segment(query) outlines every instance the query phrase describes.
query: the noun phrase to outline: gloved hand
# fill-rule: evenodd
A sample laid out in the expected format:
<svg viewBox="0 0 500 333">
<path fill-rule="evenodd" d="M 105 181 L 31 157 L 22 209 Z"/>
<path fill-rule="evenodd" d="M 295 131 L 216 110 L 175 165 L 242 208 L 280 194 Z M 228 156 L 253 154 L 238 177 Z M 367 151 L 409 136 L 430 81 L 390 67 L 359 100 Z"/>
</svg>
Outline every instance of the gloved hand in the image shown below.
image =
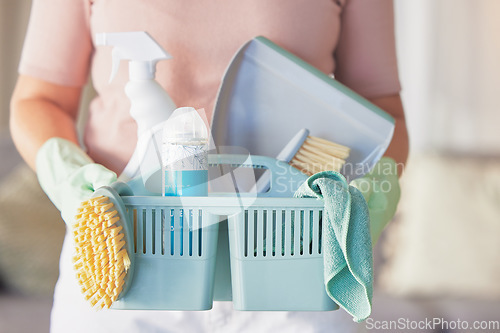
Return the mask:
<svg viewBox="0 0 500 333">
<path fill-rule="evenodd" d="M 52 202 L 61 212 L 62 217 L 68 226 L 72 225 L 78 208 L 81 202 L 89 198 L 96 189 L 102 186 L 109 185 L 118 179 L 116 174 L 99 164 L 94 163 L 90 157 L 78 146 L 67 140 L 60 138 L 51 138 L 44 143 L 37 153 L 36 160 L 36 170 L 38 179 L 42 188 Z"/>
<path fill-rule="evenodd" d="M 373 245 L 374 247 L 386 225 L 391 221 L 395 214 L 400 197 L 400 189 L 396 163 L 394 160 L 388 157 L 383 157 L 374 167 L 371 171 L 364 176 L 360 178 L 353 180 L 350 185 L 356 187 L 363 195 L 368 205 L 370 221 L 370 231 Z"/>
</svg>

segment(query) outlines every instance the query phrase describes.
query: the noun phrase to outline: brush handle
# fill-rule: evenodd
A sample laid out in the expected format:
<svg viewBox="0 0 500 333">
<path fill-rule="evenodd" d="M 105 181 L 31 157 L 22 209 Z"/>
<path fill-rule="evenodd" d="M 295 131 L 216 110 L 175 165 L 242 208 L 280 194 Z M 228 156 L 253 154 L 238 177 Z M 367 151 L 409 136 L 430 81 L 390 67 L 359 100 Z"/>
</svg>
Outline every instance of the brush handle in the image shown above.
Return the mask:
<svg viewBox="0 0 500 333">
<path fill-rule="evenodd" d="M 309 130 L 305 128 L 299 131 L 289 142 L 281 151 L 277 156 L 277 159 L 289 163 L 300 149 L 303 144 L 309 135 Z"/>
<path fill-rule="evenodd" d="M 282 161 L 289 163 L 300 149 L 303 144 L 309 135 L 309 130 L 304 128 L 299 131 L 289 142 L 281 151 L 277 156 L 277 160 Z M 271 179 L 272 177 L 270 172 L 266 171 L 258 180 L 255 187 L 257 193 L 264 193 L 268 192 L 271 187 Z"/>
<path fill-rule="evenodd" d="M 133 196 L 134 194 L 133 190 L 132 189 L 129 185 L 122 181 L 117 181 L 108 186 L 110 187 L 120 196 Z"/>
</svg>

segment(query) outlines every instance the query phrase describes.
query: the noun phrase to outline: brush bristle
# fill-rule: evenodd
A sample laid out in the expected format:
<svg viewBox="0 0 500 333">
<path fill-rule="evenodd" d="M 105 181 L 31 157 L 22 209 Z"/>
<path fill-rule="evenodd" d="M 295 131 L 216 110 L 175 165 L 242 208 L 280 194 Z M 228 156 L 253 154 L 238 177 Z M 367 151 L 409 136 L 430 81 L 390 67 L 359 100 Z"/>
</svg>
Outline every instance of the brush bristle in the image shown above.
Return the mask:
<svg viewBox="0 0 500 333">
<path fill-rule="evenodd" d="M 308 136 L 306 140 L 290 162 L 291 165 L 306 174 L 310 176 L 316 173 L 324 171 L 340 171 L 344 164 L 350 153 L 350 148 L 327 140 L 311 136 Z"/>
<path fill-rule="evenodd" d="M 91 305 L 103 308 L 109 308 L 118 297 L 122 290 L 127 272 L 131 264 L 125 245 L 124 236 L 121 226 L 115 225 L 119 220 L 117 212 L 113 207 L 113 203 L 105 196 L 101 196 L 83 202 L 79 209 L 73 231 L 76 252 L 74 258 L 74 266 L 82 292 Z"/>
</svg>

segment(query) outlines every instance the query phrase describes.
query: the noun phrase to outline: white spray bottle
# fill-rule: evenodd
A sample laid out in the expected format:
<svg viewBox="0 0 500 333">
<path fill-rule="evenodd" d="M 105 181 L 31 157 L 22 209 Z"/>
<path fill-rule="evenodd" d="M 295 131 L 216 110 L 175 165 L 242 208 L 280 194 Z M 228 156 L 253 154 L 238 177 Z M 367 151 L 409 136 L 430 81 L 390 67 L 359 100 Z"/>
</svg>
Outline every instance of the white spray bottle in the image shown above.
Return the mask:
<svg viewBox="0 0 500 333">
<path fill-rule="evenodd" d="M 158 83 L 155 79 L 156 65 L 158 61 L 171 58 L 171 55 L 164 50 L 147 32 L 141 31 L 132 32 L 100 33 L 96 34 L 96 45 L 106 45 L 113 46 L 112 57 L 112 69 L 110 83 L 118 72 L 120 60 L 129 60 L 129 81 L 125 87 L 125 92 L 131 102 L 130 114 L 137 124 L 137 145 L 133 155 L 120 177 L 124 182 L 141 174 L 145 184 L 148 179 L 156 171 L 161 168 L 161 153 L 159 147 L 161 143 L 161 126 L 169 117 L 176 108 L 175 104 L 167 93 Z M 162 180 L 147 182 L 151 184 L 159 184 Z M 147 189 L 153 192 L 158 192 L 158 189 Z"/>
</svg>

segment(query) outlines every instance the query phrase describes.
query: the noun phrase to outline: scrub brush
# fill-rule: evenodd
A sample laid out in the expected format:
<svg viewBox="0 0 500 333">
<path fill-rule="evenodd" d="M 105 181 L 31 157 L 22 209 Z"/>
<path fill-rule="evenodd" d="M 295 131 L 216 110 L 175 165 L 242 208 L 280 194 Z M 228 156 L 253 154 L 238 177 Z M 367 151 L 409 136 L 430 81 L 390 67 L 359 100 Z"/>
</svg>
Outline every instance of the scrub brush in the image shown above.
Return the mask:
<svg viewBox="0 0 500 333">
<path fill-rule="evenodd" d="M 350 152 L 350 148 L 318 137 L 310 136 L 308 129 L 302 129 L 289 143 L 282 151 L 277 159 L 284 158 L 290 164 L 302 172 L 310 176 L 316 173 L 324 171 L 340 171 L 345 163 L 345 161 L 348 157 Z"/>
<path fill-rule="evenodd" d="M 129 186 L 122 182 L 116 182 L 110 186 L 105 186 L 96 190 L 92 198 L 80 204 L 73 230 L 73 237 L 75 245 L 75 253 L 73 260 L 78 282 L 85 298 L 93 306 L 104 308 L 109 308 L 120 296 L 126 292 L 131 282 L 133 263 L 133 238 L 126 221 L 125 208 L 119 195 L 133 195 L 132 191 Z"/>
<path fill-rule="evenodd" d="M 344 165 L 350 153 L 350 148 L 330 141 L 309 135 L 309 129 L 301 129 L 283 149 L 278 155 L 277 159 L 286 162 L 303 173 L 309 176 L 322 171 L 340 171 Z M 268 191 L 270 186 L 270 173 L 266 171 L 259 179 L 256 185 L 257 193 L 262 193 Z"/>
</svg>

